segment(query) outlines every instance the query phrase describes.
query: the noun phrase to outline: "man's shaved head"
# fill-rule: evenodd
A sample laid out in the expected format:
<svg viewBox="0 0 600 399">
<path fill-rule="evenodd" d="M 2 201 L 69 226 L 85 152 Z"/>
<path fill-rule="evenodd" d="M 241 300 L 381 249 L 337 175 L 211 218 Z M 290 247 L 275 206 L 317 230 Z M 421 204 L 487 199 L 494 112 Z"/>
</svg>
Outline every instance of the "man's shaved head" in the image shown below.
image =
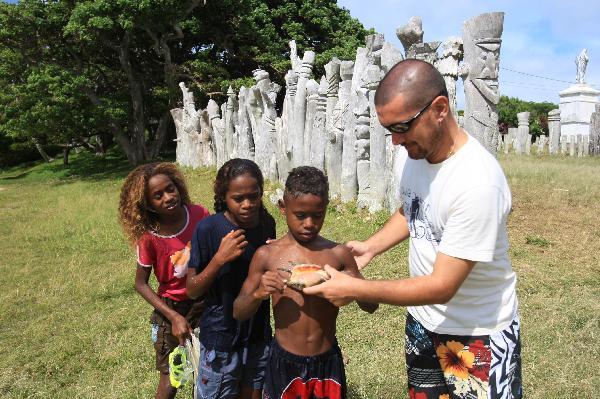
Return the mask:
<svg viewBox="0 0 600 399">
<path fill-rule="evenodd" d="M 374 100 L 376 107 L 384 106 L 400 94 L 405 98 L 407 104 L 411 104 L 411 108 L 418 109 L 425 105 L 435 97 L 441 94 L 447 96 L 446 86 L 443 78 L 437 69 L 427 62 L 415 59 L 407 59 L 400 62 L 390 69 L 381 81 L 376 91 Z"/>
</svg>

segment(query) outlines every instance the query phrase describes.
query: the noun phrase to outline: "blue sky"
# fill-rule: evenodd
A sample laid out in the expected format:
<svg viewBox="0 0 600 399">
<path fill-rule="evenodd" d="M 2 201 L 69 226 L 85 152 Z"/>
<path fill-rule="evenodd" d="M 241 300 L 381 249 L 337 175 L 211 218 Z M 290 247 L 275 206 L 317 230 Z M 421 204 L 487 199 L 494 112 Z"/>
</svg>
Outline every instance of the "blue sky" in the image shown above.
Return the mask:
<svg viewBox="0 0 600 399">
<path fill-rule="evenodd" d="M 373 28 L 379 33 L 383 33 L 387 41 L 404 50 L 395 33 L 396 28 L 403 25 L 413 16 L 420 16 L 423 23 L 424 41 L 443 41 L 450 36 L 461 36 L 463 22 L 481 13 L 500 11 L 505 12 L 499 75 L 501 94 L 529 101 L 547 101 L 559 104 L 559 92 L 569 86 L 576 78 L 575 58 L 583 48 L 587 48 L 589 60 L 585 77 L 586 82 L 600 89 L 600 1 L 595 0 L 503 1 L 471 0 L 437 1 L 425 0 L 338 0 L 338 5 L 347 9 L 368 28 Z M 551 79 L 543 79 L 529 75 L 535 75 Z M 463 100 L 459 97 L 459 107 Z"/>
</svg>

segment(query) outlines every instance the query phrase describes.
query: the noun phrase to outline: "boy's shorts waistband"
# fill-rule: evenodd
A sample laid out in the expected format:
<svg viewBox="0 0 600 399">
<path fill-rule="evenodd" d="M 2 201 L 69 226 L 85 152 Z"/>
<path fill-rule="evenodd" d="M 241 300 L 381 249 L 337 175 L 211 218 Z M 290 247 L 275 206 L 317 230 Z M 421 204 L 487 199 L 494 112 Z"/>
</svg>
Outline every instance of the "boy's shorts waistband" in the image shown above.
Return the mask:
<svg viewBox="0 0 600 399">
<path fill-rule="evenodd" d="M 280 346 L 275 338 L 271 342 L 271 352 L 275 354 L 280 357 L 287 359 L 294 362 L 301 363 L 308 363 L 322 361 L 332 356 L 333 355 L 337 355 L 341 356 L 341 350 L 338 344 L 337 339 L 335 339 L 331 347 L 326 351 L 322 353 L 316 355 L 308 356 L 297 355 L 289 352 Z"/>
</svg>

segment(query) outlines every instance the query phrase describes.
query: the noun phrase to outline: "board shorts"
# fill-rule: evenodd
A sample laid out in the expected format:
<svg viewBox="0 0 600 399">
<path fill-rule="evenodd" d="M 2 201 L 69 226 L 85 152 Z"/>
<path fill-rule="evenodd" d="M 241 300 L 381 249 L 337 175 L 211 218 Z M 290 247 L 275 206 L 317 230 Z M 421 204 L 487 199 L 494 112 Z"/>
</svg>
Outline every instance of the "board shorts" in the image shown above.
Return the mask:
<svg viewBox="0 0 600 399">
<path fill-rule="evenodd" d="M 151 330 L 151 337 L 155 351 L 156 357 L 156 369 L 162 373 L 169 373 L 169 365 L 168 358 L 170 353 L 179 345 L 179 341 L 176 337 L 172 335 L 171 324 L 168 318 L 155 309 L 150 316 Z M 203 302 L 190 300 L 178 302 L 166 297 L 160 298 L 171 308 L 186 318 L 192 329 L 198 325 L 203 309 Z"/>
<path fill-rule="evenodd" d="M 249 387 L 255 390 L 261 390 L 264 382 L 265 370 L 269 352 L 269 344 L 265 342 L 252 343 L 248 348 L 242 348 L 229 351 L 221 351 L 211 347 L 200 341 L 200 367 L 196 382 L 196 397 L 214 399 L 219 398 L 226 399 L 239 397 L 242 386 Z"/>
<path fill-rule="evenodd" d="M 405 344 L 406 362 L 408 378 L 409 397 L 419 399 L 461 399 L 474 398 L 503 399 L 522 398 L 520 339 L 520 324 L 518 314 L 505 329 L 490 335 L 472 336 L 461 336 L 435 333 L 426 329 L 409 314 L 407 314 Z"/>
<path fill-rule="evenodd" d="M 313 398 L 346 399 L 346 381 L 342 354 L 337 342 L 326 352 L 313 356 L 301 356 L 290 353 L 284 349 L 273 339 L 268 361 L 263 394 L 263 399 L 292 399 L 301 398 L 306 399 Z"/>
</svg>

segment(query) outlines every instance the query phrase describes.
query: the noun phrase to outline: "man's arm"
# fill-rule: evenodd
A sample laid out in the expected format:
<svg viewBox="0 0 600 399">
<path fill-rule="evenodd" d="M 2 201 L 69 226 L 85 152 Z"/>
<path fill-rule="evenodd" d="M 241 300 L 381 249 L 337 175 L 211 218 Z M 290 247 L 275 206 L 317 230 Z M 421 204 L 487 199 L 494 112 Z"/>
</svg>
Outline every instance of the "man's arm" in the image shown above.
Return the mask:
<svg viewBox="0 0 600 399">
<path fill-rule="evenodd" d="M 340 258 L 344 267 L 342 271 L 349 275 L 360 279 L 364 279 L 364 278 L 358 269 L 354 258 L 346 246 L 341 245 L 337 247 L 336 246 L 335 250 Z M 374 303 L 359 301 L 357 301 L 357 304 L 361 310 L 365 311 L 369 313 L 374 313 L 378 309 L 379 305 L 378 303 Z"/>
<path fill-rule="evenodd" d="M 376 256 L 388 250 L 408 238 L 410 234 L 407 221 L 402 209 L 401 208 L 391 216 L 383 227 L 368 239 L 364 241 L 350 241 L 345 244 L 351 251 L 355 258 L 359 270 L 363 268 Z"/>
<path fill-rule="evenodd" d="M 236 320 L 243 321 L 255 314 L 263 300 L 267 299 L 273 292 L 282 292 L 285 287 L 285 283 L 277 273 L 272 271 L 268 271 L 268 266 L 270 246 L 262 246 L 255 253 L 250 264 L 247 278 L 244 282 L 240 292 L 233 305 L 233 316 Z"/>
<path fill-rule="evenodd" d="M 456 293 L 472 269 L 476 262 L 452 257 L 438 252 L 431 275 L 399 280 L 366 280 L 349 276 L 330 267 L 326 266 L 326 271 L 330 274 L 331 279 L 319 285 L 303 289 L 304 293 L 324 297 L 337 306 L 343 306 L 354 300 L 377 303 L 384 303 L 399 306 L 413 306 L 431 304 L 440 304 L 447 303 Z"/>
</svg>

